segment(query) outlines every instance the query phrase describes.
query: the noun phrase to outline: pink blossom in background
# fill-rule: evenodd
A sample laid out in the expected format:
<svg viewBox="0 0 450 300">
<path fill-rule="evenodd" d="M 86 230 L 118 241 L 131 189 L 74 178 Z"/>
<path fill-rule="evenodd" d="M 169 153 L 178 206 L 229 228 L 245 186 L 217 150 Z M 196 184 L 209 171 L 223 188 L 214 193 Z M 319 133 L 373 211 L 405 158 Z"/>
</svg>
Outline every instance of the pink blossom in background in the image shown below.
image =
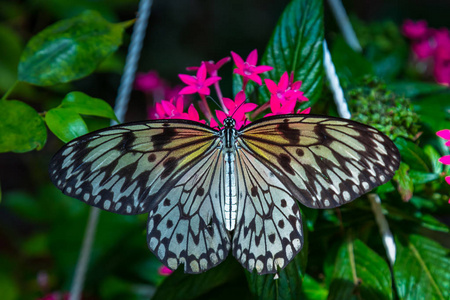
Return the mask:
<svg viewBox="0 0 450 300">
<path fill-rule="evenodd" d="M 164 82 L 163 81 L 159 76 L 157 72 L 152 70 L 146 73 L 138 73 L 136 74 L 135 83 L 135 89 L 144 92 L 151 92 L 164 86 L 165 86 Z"/>
<path fill-rule="evenodd" d="M 415 22 L 407 19 L 402 26 L 402 33 L 412 41 L 411 48 L 417 60 L 426 62 L 429 67 L 433 69 L 433 74 L 435 79 L 439 84 L 450 85 L 450 31 L 446 28 L 436 29 L 428 27 L 426 21 L 419 21 Z"/>
<path fill-rule="evenodd" d="M 207 73 L 206 66 L 203 62 L 197 71 L 196 76 L 187 75 L 183 74 L 179 74 L 179 78 L 188 86 L 183 88 L 178 94 L 191 94 L 198 93 L 201 95 L 210 95 L 210 90 L 208 87 L 221 79 L 220 77 L 214 76 L 207 78 Z"/>
<path fill-rule="evenodd" d="M 416 22 L 415 22 L 411 20 L 405 20 L 402 26 L 402 31 L 403 35 L 411 39 L 419 39 L 425 37 L 428 31 L 428 26 L 426 21 L 424 20 L 420 20 Z"/>
<path fill-rule="evenodd" d="M 155 107 L 155 111 L 154 111 L 152 116 L 156 119 L 182 119 L 196 121 L 204 124 L 205 121 L 199 119 L 199 115 L 195 107 L 191 104 L 188 109 L 188 112 L 184 112 L 184 101 L 182 95 L 178 95 L 178 96 L 171 99 L 170 101 L 162 100 L 161 103 L 156 103 Z"/>
<path fill-rule="evenodd" d="M 66 293 L 55 292 L 48 294 L 41 298 L 36 299 L 38 300 L 69 300 L 69 293 Z"/>
<path fill-rule="evenodd" d="M 163 265 L 158 269 L 158 271 L 159 275 L 166 276 L 168 276 L 173 273 L 173 271 L 167 267 Z"/>
<path fill-rule="evenodd" d="M 446 129 L 436 132 L 436 135 L 445 140 L 447 140 L 446 141 L 445 145 L 449 147 L 450 147 L 450 129 Z M 441 157 L 438 161 L 446 165 L 450 165 L 450 155 L 446 155 L 446 156 Z M 450 185 L 450 176 L 446 176 L 445 178 L 446 182 Z M 450 203 L 450 198 L 449 200 L 449 205 Z"/>
<path fill-rule="evenodd" d="M 259 74 L 269 71 L 274 68 L 270 66 L 256 66 L 258 57 L 257 51 L 255 48 L 248 56 L 245 62 L 239 55 L 234 52 L 231 52 L 234 61 L 237 68 L 233 72 L 243 76 L 244 85 L 243 89 L 245 89 L 246 82 L 249 80 L 253 81 L 262 86 L 262 81 Z"/>
</svg>

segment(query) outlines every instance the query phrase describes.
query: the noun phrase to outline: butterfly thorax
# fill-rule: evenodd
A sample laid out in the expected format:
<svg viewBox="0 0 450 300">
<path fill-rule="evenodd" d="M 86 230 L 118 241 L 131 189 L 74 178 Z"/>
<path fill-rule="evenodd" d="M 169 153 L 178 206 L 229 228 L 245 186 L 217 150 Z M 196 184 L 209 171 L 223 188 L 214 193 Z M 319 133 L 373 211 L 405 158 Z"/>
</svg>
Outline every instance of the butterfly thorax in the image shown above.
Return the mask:
<svg viewBox="0 0 450 300">
<path fill-rule="evenodd" d="M 234 128 L 235 124 L 235 120 L 228 116 L 224 121 L 224 129 L 221 130 L 220 134 L 222 139 L 222 143 L 224 159 L 224 183 L 225 190 L 224 192 L 225 196 L 224 202 L 222 205 L 225 222 L 225 226 L 228 231 L 232 231 L 235 227 L 237 212 L 237 200 L 235 168 L 235 147 L 237 134 L 237 130 Z"/>
</svg>

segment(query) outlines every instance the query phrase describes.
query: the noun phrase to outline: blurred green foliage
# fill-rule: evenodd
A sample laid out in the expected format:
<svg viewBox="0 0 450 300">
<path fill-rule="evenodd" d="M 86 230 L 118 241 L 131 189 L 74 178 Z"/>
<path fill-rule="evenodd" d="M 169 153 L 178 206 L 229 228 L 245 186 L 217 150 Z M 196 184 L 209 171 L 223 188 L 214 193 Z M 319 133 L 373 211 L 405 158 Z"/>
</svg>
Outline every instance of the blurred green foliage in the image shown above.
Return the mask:
<svg viewBox="0 0 450 300">
<path fill-rule="evenodd" d="M 382 200 L 382 207 L 395 238 L 398 257 L 393 267 L 389 266 L 374 215 L 366 197 L 334 210 L 314 210 L 301 207 L 306 238 L 304 249 L 275 281 L 272 275 L 260 276 L 246 272 L 231 255 L 224 263 L 201 275 L 185 275 L 180 268 L 167 278 L 158 274 L 160 263 L 146 247 L 146 216 L 121 216 L 106 212 L 101 213 L 83 296 L 88 299 L 228 299 L 232 297 L 268 299 L 417 299 L 424 295 L 432 299 L 448 299 L 450 287 L 449 228 L 450 207 L 448 203 L 450 188 L 443 180 L 450 170 L 436 160 L 450 152 L 434 132 L 450 127 L 450 92 L 448 88 L 426 81 L 407 70 L 409 49 L 399 30 L 401 22 L 397 11 L 419 15 L 409 2 L 400 1 L 398 10 L 381 10 L 390 6 L 380 1 L 371 13 L 380 20 L 374 23 L 351 18 L 364 51 L 357 54 L 349 48 L 331 22 L 325 30 L 339 77 L 344 86 L 355 119 L 386 130 L 393 138 L 402 155 L 402 166 L 395 179 L 376 189 Z M 0 179 L 2 187 L 0 209 L 0 287 L 2 299 L 37 299 L 56 291 L 65 292 L 69 290 L 84 233 L 89 207 L 83 203 L 65 196 L 49 183 L 46 169 L 51 156 L 62 145 L 55 136 L 64 141 L 109 124 L 109 119 L 115 119 L 111 108 L 123 65 L 126 48 L 118 46 L 129 41 L 128 20 L 133 20 L 138 0 L 90 1 L 47 1 L 0 1 L 0 41 L 3 47 L 0 62 L 0 93 L 8 96 L 0 102 L 0 152 L 22 152 L 0 154 Z M 187 66 L 198 64 L 200 60 L 219 59 L 233 51 L 246 54 L 255 48 L 266 49 L 263 60 L 275 67 L 274 81 L 285 71 L 295 71 L 295 79 L 303 81 L 309 97 L 314 98 L 313 113 L 335 115 L 336 111 L 327 88 L 322 90 L 322 56 L 320 40 L 323 36 L 323 2 L 318 0 L 297 0 L 275 3 L 271 1 L 246 2 L 236 1 L 177 1 L 155 1 L 140 68 L 146 71 L 152 67 L 171 80 Z M 128 119 L 145 119 L 145 98 L 135 91 Z M 363 18 L 367 9 L 345 1 L 346 9 Z M 53 31 L 63 24 L 69 27 L 81 19 L 85 21 L 73 31 Z M 59 47 L 61 39 L 76 37 L 81 31 L 83 39 L 74 38 L 70 48 Z M 228 73 L 229 95 L 232 87 L 231 66 L 222 69 Z M 104 36 L 98 39 L 90 34 L 96 26 Z M 45 60 L 39 58 L 39 49 L 45 52 Z M 267 92 L 259 90 L 260 102 Z M 15 83 L 18 79 L 34 84 Z M 48 135 L 44 123 L 54 134 Z M 395 22 L 384 20 L 394 15 Z M 450 26 L 442 22 L 434 27 Z"/>
</svg>

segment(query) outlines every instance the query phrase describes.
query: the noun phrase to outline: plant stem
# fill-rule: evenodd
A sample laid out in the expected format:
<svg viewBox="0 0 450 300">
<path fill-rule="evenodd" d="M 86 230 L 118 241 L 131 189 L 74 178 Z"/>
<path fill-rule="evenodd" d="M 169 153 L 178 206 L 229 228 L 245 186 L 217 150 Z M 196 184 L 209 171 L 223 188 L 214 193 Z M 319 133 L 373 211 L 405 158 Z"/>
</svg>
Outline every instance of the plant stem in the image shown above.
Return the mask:
<svg viewBox="0 0 450 300">
<path fill-rule="evenodd" d="M 17 85 L 19 82 L 16 80 L 11 86 L 5 93 L 0 100 L 6 100 L 7 98 L 11 93 Z"/>
</svg>

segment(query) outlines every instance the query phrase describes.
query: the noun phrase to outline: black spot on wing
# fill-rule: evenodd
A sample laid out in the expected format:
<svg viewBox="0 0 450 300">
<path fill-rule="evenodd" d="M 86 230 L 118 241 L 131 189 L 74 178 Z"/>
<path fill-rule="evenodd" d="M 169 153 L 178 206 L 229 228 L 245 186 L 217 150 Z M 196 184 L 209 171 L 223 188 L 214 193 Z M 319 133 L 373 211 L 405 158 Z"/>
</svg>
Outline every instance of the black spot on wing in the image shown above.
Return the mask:
<svg viewBox="0 0 450 300">
<path fill-rule="evenodd" d="M 290 127 L 287 119 L 286 119 L 283 121 L 285 122 L 278 125 L 278 130 L 282 136 L 284 138 L 290 142 L 290 144 L 298 144 L 300 140 L 300 130 L 296 129 Z"/>
<path fill-rule="evenodd" d="M 171 139 L 176 136 L 176 130 L 173 128 L 169 127 L 165 127 L 161 133 L 154 135 L 151 137 L 151 141 L 155 150 L 162 150 L 166 144 L 170 143 Z"/>
<path fill-rule="evenodd" d="M 278 162 L 283 169 L 283 170 L 292 175 L 295 175 L 295 172 L 290 163 L 291 162 L 291 158 L 287 154 L 281 153 L 278 157 Z"/>
<path fill-rule="evenodd" d="M 131 150 L 132 148 L 132 146 L 136 138 L 134 134 L 131 132 L 129 132 L 125 134 L 124 133 L 122 142 L 120 144 L 120 149 L 121 153 L 127 152 Z"/>
<path fill-rule="evenodd" d="M 174 157 L 169 157 L 163 162 L 163 166 L 164 170 L 161 174 L 161 179 L 164 179 L 173 173 L 173 172 L 176 168 L 178 164 L 178 162 L 176 158 Z"/>
</svg>

